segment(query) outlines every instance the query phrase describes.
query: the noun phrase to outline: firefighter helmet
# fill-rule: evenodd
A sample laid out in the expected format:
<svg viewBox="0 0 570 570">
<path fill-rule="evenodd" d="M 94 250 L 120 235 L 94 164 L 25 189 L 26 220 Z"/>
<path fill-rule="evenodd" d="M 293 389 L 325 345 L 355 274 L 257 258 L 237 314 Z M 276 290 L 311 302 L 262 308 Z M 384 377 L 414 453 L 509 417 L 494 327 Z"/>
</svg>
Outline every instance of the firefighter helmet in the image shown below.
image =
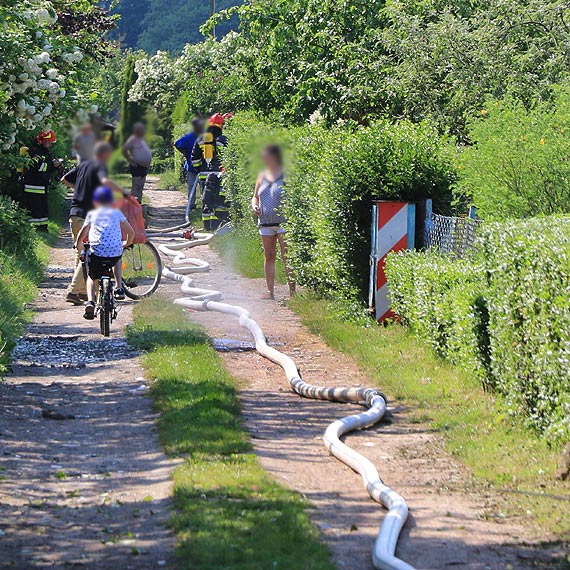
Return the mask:
<svg viewBox="0 0 570 570">
<path fill-rule="evenodd" d="M 38 134 L 37 139 L 38 144 L 42 144 L 45 142 L 49 142 L 53 143 L 57 142 L 57 137 L 54 131 L 53 130 L 50 130 L 46 131 L 42 131 Z"/>
<path fill-rule="evenodd" d="M 224 116 L 219 113 L 215 113 L 217 114 L 212 115 L 209 120 L 209 125 L 211 126 L 220 127 L 220 128 L 224 126 L 225 120 Z"/>
</svg>

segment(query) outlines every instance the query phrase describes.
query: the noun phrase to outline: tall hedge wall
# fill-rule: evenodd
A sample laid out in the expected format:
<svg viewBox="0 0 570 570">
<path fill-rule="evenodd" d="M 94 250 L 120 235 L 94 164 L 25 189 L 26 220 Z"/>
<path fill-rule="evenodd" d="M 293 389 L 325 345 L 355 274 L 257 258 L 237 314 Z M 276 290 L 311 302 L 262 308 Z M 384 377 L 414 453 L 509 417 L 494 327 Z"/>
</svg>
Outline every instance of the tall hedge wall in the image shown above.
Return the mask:
<svg viewBox="0 0 570 570">
<path fill-rule="evenodd" d="M 468 260 L 456 260 L 434 253 L 397 254 L 389 257 L 387 267 L 393 303 L 398 313 L 443 356 L 477 371 L 487 383 L 503 395 L 508 414 L 523 418 L 528 425 L 555 439 L 570 437 L 570 217 L 543 217 L 528 220 L 484 225 L 479 236 L 478 248 Z"/>
<path fill-rule="evenodd" d="M 230 143 L 226 153 L 227 187 L 233 201 L 233 218 L 243 231 L 254 231 L 255 223 L 250 213 L 250 202 L 256 176 L 261 167 L 260 155 L 263 144 L 277 141 L 285 148 L 287 197 L 285 208 L 291 262 L 299 282 L 325 294 L 330 294 L 354 301 L 364 301 L 368 281 L 370 241 L 371 206 L 372 198 L 414 200 L 432 197 L 438 211 L 448 211 L 451 200 L 449 187 L 455 178 L 446 156 L 450 145 L 428 124 L 378 122 L 368 127 L 340 126 L 330 129 L 319 123 L 287 129 L 275 125 L 260 116 L 245 113 L 236 115 L 227 131 Z"/>
</svg>

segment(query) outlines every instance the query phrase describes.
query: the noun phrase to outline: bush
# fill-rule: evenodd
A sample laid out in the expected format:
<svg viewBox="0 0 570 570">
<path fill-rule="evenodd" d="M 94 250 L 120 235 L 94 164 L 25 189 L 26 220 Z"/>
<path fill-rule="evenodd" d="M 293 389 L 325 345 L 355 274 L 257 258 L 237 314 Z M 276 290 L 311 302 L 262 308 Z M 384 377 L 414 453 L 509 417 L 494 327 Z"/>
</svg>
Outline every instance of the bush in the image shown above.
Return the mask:
<svg viewBox="0 0 570 570">
<path fill-rule="evenodd" d="M 108 166 L 110 175 L 125 174 L 129 174 L 129 166 L 128 162 L 122 153 L 121 148 L 114 151 Z"/>
<path fill-rule="evenodd" d="M 27 221 L 29 217 L 26 212 L 17 205 L 18 204 L 8 197 L 0 195 L 0 250 L 8 254 L 13 253 L 17 253 L 25 255 L 33 255 L 36 235 L 29 223 Z"/>
<path fill-rule="evenodd" d="M 570 218 L 551 217 L 499 224 L 492 224 L 485 228 L 481 239 L 485 258 L 489 260 L 489 290 L 488 297 L 491 368 L 496 388 L 505 396 L 509 412 L 514 415 L 524 414 L 532 426 L 556 438 L 570 435 Z"/>
<path fill-rule="evenodd" d="M 36 233 L 27 221 L 29 216 L 10 198 L 0 195 L 0 378 L 6 373 L 9 356 L 15 339 L 21 332 L 23 324 L 25 309 L 24 304 L 32 299 L 35 293 L 35 286 L 40 280 L 43 272 L 43 268 L 37 254 L 37 240 Z"/>
<path fill-rule="evenodd" d="M 474 372 L 480 379 L 485 381 L 489 358 L 486 325 L 485 295 L 486 291 L 485 271 L 482 265 L 445 256 L 436 252 L 402 252 L 389 255 L 386 266 L 390 287 L 392 306 L 416 334 L 430 344 L 437 354 L 469 372 Z"/>
<path fill-rule="evenodd" d="M 570 436 L 570 218 L 550 217 L 484 225 L 478 240 L 478 247 L 470 259 L 458 260 L 431 252 L 393 254 L 388 258 L 387 269 L 393 306 L 403 319 L 443 357 L 470 370 L 474 370 L 484 382 L 503 396 L 506 413 L 522 419 L 532 428 L 545 433 L 551 438 L 561 440 Z"/>
<path fill-rule="evenodd" d="M 291 262 L 300 284 L 310 286 L 318 291 L 360 303 L 364 299 L 368 281 L 370 241 L 371 205 L 373 199 L 419 200 L 432 197 L 440 211 L 448 211 L 451 198 L 449 188 L 454 177 L 446 157 L 447 143 L 427 124 L 414 125 L 406 120 L 396 123 L 380 122 L 366 128 L 347 125 L 329 129 L 320 123 L 288 129 L 273 125 L 269 120 L 253 114 L 239 114 L 232 120 L 228 133 L 230 144 L 225 156 L 225 164 L 228 175 L 226 185 L 233 201 L 233 219 L 246 231 L 253 231 L 255 227 L 250 211 L 250 202 L 257 173 L 261 168 L 260 154 L 262 146 L 269 141 L 279 142 L 285 149 L 287 183 L 287 200 L 285 206 Z"/>
<path fill-rule="evenodd" d="M 570 137 L 570 88 L 559 92 L 558 96 L 553 103 L 541 102 L 528 112 L 521 103 L 513 101 L 491 102 L 481 112 L 484 116 L 470 125 L 473 146 L 465 148 L 460 154 L 458 166 L 460 175 L 459 190 L 472 198 L 484 219 L 504 220 L 513 217 L 521 218 L 545 214 L 570 213 Z"/>
</svg>

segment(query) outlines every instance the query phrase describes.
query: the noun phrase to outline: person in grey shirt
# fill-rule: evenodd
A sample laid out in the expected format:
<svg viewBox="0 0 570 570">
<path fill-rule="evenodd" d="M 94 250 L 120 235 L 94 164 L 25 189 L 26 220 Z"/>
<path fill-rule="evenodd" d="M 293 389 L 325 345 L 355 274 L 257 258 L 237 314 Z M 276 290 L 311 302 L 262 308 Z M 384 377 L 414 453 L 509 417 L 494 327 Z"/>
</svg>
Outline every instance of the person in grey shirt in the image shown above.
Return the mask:
<svg viewBox="0 0 570 570">
<path fill-rule="evenodd" d="M 97 138 L 90 124 L 86 122 L 75 136 L 73 140 L 73 148 L 76 154 L 78 164 L 87 160 L 91 160 L 93 157 L 93 153 Z"/>
<path fill-rule="evenodd" d="M 142 204 L 142 200 L 144 187 L 149 168 L 152 161 L 152 154 L 150 149 L 144 139 L 146 132 L 145 124 L 139 123 L 135 123 L 133 127 L 133 133 L 122 147 L 122 151 L 129 164 L 129 168 L 132 178 L 132 187 L 131 194 Z"/>
</svg>

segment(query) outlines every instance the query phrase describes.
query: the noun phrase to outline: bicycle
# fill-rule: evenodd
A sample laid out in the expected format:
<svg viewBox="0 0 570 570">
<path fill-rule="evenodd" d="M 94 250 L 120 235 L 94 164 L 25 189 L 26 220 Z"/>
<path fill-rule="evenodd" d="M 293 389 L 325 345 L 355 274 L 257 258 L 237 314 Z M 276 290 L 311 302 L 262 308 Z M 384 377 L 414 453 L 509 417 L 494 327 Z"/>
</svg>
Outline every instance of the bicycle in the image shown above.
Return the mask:
<svg viewBox="0 0 570 570">
<path fill-rule="evenodd" d="M 113 269 L 114 265 L 110 263 L 106 264 L 102 264 L 104 272 L 99 279 L 99 288 L 95 305 L 95 317 L 99 316 L 101 334 L 105 337 L 109 337 L 112 322 L 117 319 L 117 307 L 114 295 Z M 84 243 L 84 251 L 81 258 L 83 266 L 83 271 L 85 279 L 87 280 L 89 260 L 89 251 L 90 247 L 88 243 Z"/>
<path fill-rule="evenodd" d="M 160 284 L 162 276 L 162 261 L 159 253 L 155 246 L 149 241 L 138 244 L 133 244 L 124 250 L 122 260 L 123 286 L 126 296 L 133 300 L 137 300 L 148 297 L 154 293 Z"/>
</svg>

